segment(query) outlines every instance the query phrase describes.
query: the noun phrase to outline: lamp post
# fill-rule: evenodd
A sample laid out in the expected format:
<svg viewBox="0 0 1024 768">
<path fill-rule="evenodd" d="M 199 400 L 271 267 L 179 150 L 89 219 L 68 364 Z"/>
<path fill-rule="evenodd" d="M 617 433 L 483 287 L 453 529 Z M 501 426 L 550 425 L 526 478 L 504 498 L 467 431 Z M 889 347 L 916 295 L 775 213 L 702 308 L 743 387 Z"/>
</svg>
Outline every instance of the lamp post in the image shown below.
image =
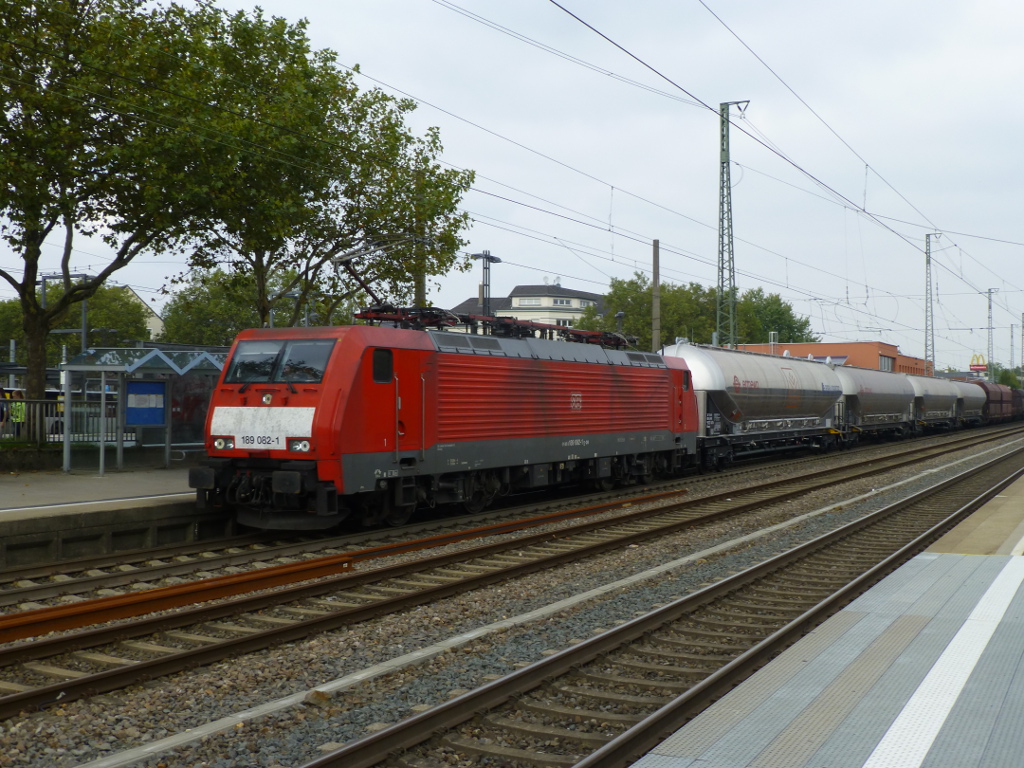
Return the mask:
<svg viewBox="0 0 1024 768">
<path fill-rule="evenodd" d="M 485 250 L 481 253 L 477 254 L 472 254 L 472 258 L 481 260 L 483 263 L 483 276 L 481 301 L 482 307 L 482 314 L 487 317 L 491 317 L 490 297 L 490 265 L 493 263 L 500 263 L 501 259 L 491 254 L 489 250 Z"/>
</svg>

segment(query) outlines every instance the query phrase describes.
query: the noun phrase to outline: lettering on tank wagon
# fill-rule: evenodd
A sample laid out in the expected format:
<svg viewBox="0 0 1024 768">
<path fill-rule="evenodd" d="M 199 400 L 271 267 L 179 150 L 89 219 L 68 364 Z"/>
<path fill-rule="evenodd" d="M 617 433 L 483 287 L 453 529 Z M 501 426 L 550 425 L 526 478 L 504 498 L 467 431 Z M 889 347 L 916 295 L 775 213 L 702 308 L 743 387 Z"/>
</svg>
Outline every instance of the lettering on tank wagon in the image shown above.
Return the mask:
<svg viewBox="0 0 1024 768">
<path fill-rule="evenodd" d="M 821 391 L 827 393 L 841 393 L 842 389 L 840 385 L 828 384 L 823 382 L 821 385 Z M 870 389 L 863 389 L 860 391 L 864 392 L 865 391 L 870 392 Z"/>
<path fill-rule="evenodd" d="M 759 389 L 760 385 L 759 380 L 740 380 L 739 377 L 734 375 L 733 382 L 733 386 L 734 390 L 749 389 Z"/>
</svg>

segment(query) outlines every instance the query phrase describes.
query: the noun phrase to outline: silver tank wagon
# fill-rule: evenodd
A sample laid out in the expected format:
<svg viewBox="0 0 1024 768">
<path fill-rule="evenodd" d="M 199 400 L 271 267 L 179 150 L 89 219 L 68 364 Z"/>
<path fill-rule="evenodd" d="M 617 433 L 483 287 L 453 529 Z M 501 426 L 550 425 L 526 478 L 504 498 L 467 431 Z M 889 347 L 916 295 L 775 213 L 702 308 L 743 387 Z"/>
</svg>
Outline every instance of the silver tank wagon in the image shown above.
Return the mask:
<svg viewBox="0 0 1024 768">
<path fill-rule="evenodd" d="M 951 381 L 959 392 L 958 413 L 959 418 L 969 424 L 980 424 L 983 419 L 984 408 L 986 401 L 986 392 L 976 384 L 966 381 Z"/>
<path fill-rule="evenodd" d="M 843 386 L 846 424 L 853 430 L 867 432 L 901 435 L 914 430 L 914 405 L 916 390 L 905 375 L 860 368 L 836 367 L 835 371 Z"/>
<path fill-rule="evenodd" d="M 925 426 L 950 428 L 956 426 L 957 420 L 956 408 L 961 392 L 953 381 L 912 375 L 906 376 L 915 390 L 915 418 L 919 425 Z"/>
<path fill-rule="evenodd" d="M 829 365 L 809 360 L 773 356 L 681 343 L 663 348 L 662 355 L 683 358 L 690 369 L 698 404 L 701 435 L 705 452 L 712 464 L 718 460 L 729 461 L 734 453 L 748 455 L 808 446 L 831 447 L 837 444 L 839 433 L 834 428 L 834 407 L 842 395 L 842 384 Z"/>
</svg>

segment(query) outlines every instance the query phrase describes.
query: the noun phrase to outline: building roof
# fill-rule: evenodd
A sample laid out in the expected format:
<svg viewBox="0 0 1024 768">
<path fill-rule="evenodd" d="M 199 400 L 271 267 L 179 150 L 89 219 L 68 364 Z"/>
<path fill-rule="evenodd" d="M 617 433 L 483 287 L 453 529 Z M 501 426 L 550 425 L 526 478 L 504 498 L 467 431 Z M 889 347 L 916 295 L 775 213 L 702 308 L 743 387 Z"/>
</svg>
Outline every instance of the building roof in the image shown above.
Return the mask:
<svg viewBox="0 0 1024 768">
<path fill-rule="evenodd" d="M 604 297 L 600 294 L 565 288 L 557 284 L 543 284 L 541 285 L 523 285 L 517 286 L 510 292 L 509 297 L 528 296 L 544 296 L 574 298 L 586 299 L 599 302 Z"/>
<path fill-rule="evenodd" d="M 482 311 L 482 304 L 478 296 L 464 301 L 450 310 L 454 313 L 461 314 L 480 314 Z M 507 311 L 511 309 L 511 298 L 491 297 L 491 308 L 492 312 Z"/>
<path fill-rule="evenodd" d="M 520 297 L 540 297 L 584 299 L 595 302 L 598 314 L 603 313 L 604 301 L 604 295 L 566 288 L 556 284 L 540 285 L 522 285 L 514 287 L 507 297 L 498 297 L 492 296 L 490 300 L 492 313 L 509 312 L 513 310 L 513 299 Z M 466 300 L 451 309 L 452 312 L 464 314 L 480 314 L 482 310 L 482 304 L 479 296 Z M 535 311 L 542 308 L 535 307 L 523 308 Z"/>
</svg>

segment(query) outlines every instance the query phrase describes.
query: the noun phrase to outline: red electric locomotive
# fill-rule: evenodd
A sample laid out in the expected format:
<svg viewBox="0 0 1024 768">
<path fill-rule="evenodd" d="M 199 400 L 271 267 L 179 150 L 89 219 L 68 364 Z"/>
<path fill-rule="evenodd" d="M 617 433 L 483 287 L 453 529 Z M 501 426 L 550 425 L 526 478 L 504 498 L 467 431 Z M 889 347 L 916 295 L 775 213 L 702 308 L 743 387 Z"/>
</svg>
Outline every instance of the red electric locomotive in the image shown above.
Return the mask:
<svg viewBox="0 0 1024 768">
<path fill-rule="evenodd" d="M 282 529 L 323 529 L 352 516 L 366 525 L 405 523 L 417 505 L 460 503 L 470 510 L 484 509 L 497 495 L 569 483 L 591 483 L 598 486 L 646 480 L 656 474 L 679 471 L 696 462 L 697 410 L 686 361 L 602 346 L 619 337 L 531 323 L 464 317 L 428 310 L 366 312 L 361 317 L 388 325 L 247 330 L 238 336 L 210 403 L 206 436 L 207 460 L 188 477 L 200 504 L 228 505 L 245 526 Z M 437 330 L 455 322 L 492 330 L 491 335 Z"/>
</svg>

